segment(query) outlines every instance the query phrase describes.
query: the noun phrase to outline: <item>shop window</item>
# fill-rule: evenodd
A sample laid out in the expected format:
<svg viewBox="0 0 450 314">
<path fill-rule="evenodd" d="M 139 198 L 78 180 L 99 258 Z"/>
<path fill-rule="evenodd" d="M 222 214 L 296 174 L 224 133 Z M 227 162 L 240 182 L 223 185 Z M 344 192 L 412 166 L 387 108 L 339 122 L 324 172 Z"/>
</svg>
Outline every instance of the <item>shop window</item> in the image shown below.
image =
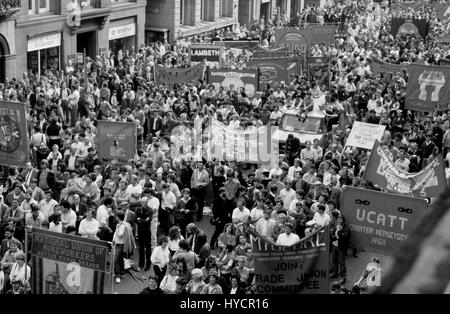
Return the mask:
<svg viewBox="0 0 450 314">
<path fill-rule="evenodd" d="M 27 68 L 34 73 L 39 74 L 43 74 L 47 71 L 55 71 L 60 69 L 60 47 L 55 47 L 51 48 L 29 52 L 28 51 L 27 58 Z"/>
</svg>

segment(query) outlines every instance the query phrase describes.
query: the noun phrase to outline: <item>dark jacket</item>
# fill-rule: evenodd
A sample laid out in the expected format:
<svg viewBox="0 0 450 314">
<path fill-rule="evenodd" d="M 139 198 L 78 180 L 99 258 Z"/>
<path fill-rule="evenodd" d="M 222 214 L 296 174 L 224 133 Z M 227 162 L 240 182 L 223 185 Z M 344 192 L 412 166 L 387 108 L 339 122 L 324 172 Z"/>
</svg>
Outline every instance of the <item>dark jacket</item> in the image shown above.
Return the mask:
<svg viewBox="0 0 450 314">
<path fill-rule="evenodd" d="M 349 242 L 350 231 L 347 225 L 345 223 L 343 227 L 340 231 L 337 232 L 338 236 L 338 238 L 336 238 L 336 234 L 337 228 L 336 226 L 332 229 L 330 234 L 331 238 L 331 242 L 338 240 L 338 248 L 341 250 L 347 250 Z"/>
<path fill-rule="evenodd" d="M 216 220 L 218 224 L 224 224 L 231 221 L 231 213 L 228 209 L 227 201 L 221 197 L 219 196 L 213 201 L 213 205 L 212 210 L 213 216 Z"/>
</svg>

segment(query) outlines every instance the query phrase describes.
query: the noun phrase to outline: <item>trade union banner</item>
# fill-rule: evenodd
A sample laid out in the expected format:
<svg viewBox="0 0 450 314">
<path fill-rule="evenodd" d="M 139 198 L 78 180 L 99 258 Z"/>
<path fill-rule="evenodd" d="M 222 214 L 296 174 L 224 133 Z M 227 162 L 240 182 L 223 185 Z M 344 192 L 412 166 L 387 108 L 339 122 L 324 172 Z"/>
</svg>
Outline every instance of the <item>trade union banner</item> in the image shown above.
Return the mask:
<svg viewBox="0 0 450 314">
<path fill-rule="evenodd" d="M 258 70 L 256 69 L 234 70 L 224 69 L 209 69 L 208 76 L 208 83 L 213 84 L 217 91 L 221 85 L 224 87 L 225 91 L 229 91 L 230 85 L 234 85 L 235 89 L 239 90 L 241 87 L 245 88 L 246 93 L 249 97 L 253 97 L 255 93 L 258 89 L 258 81 L 259 83 Z"/>
<path fill-rule="evenodd" d="M 94 240 L 76 236 L 52 232 L 47 230 L 37 229 L 33 229 L 31 235 L 32 275 L 32 285 L 34 294 L 103 294 L 105 274 L 108 270 L 107 264 L 108 256 L 108 244 L 104 241 Z"/>
<path fill-rule="evenodd" d="M 273 49 L 266 49 L 260 46 L 258 46 L 252 51 L 253 55 L 252 53 L 253 58 L 257 59 L 258 58 L 280 58 L 287 57 L 289 52 L 282 47 Z"/>
<path fill-rule="evenodd" d="M 259 68 L 259 90 L 265 90 L 267 85 L 268 84 L 272 86 L 277 82 L 283 81 L 288 82 L 289 80 L 289 73 L 290 57 L 285 57 L 281 58 L 254 58 L 246 63 L 247 67 Z"/>
<path fill-rule="evenodd" d="M 27 120 L 25 112 L 26 104 L 19 103 L 0 101 L 0 165 L 10 166 L 25 167 L 27 162 L 29 161 L 29 149 L 27 133 Z"/>
<path fill-rule="evenodd" d="M 244 130 L 238 129 L 234 129 L 225 125 L 217 120 L 213 120 L 210 128 L 206 131 L 210 139 L 205 146 L 207 150 L 207 155 L 209 160 L 213 159 L 221 161 L 225 160 L 230 161 L 252 163 L 269 164 L 276 167 L 278 163 L 278 156 L 275 152 L 279 151 L 278 142 L 273 138 L 273 134 L 277 129 L 274 127 L 263 126 L 258 128 L 248 128 Z"/>
<path fill-rule="evenodd" d="M 344 216 L 351 232 L 350 239 L 351 244 L 356 248 L 388 255 L 395 253 L 401 246 L 421 220 L 428 210 L 426 200 L 400 195 L 352 187 L 349 186 L 344 188 L 340 198 L 341 212 Z"/>
<path fill-rule="evenodd" d="M 259 44 L 259 40 L 235 40 L 229 39 L 231 40 L 213 40 L 213 44 L 225 47 L 227 49 L 233 48 L 247 50 L 254 50 Z"/>
<path fill-rule="evenodd" d="M 323 227 L 316 232 L 304 238 L 298 243 L 292 246 L 281 246 L 277 245 L 272 241 L 262 236 L 252 228 L 248 229 L 251 236 L 251 240 L 253 251 L 252 255 L 254 259 L 256 293 L 259 294 L 330 294 L 329 269 L 329 232 L 328 227 Z"/>
<path fill-rule="evenodd" d="M 319 23 L 315 24 L 313 23 L 306 26 L 306 27 L 301 29 L 303 35 L 307 38 L 310 45 L 318 44 L 322 44 L 329 45 L 335 43 L 335 34 L 337 27 L 337 25 L 328 24 L 322 25 Z"/>
<path fill-rule="evenodd" d="M 439 196 L 446 188 L 446 179 L 444 167 L 444 161 L 441 155 L 433 159 L 422 171 L 415 173 L 411 173 L 405 172 L 397 168 L 394 162 L 389 156 L 387 152 L 383 149 L 378 141 L 377 141 L 369 159 L 364 176 L 367 180 L 385 189 L 395 193 L 417 197 L 426 198 Z"/>
<path fill-rule="evenodd" d="M 428 33 L 428 29 L 429 27 L 428 23 L 426 19 L 415 19 L 395 18 L 391 18 L 391 33 L 394 37 L 401 35 L 412 35 L 421 36 L 425 40 Z"/>
<path fill-rule="evenodd" d="M 407 70 L 409 65 L 407 64 L 393 64 L 385 62 L 375 57 L 372 57 L 371 64 L 372 71 L 375 75 L 380 73 L 384 74 L 389 73 L 393 73 L 400 72 L 404 70 Z"/>
<path fill-rule="evenodd" d="M 180 85 L 183 83 L 188 83 L 192 81 L 196 81 L 203 78 L 204 74 L 204 68 L 205 68 L 203 64 L 199 64 L 192 67 L 184 68 L 168 68 L 158 65 L 154 67 L 155 71 L 155 82 L 158 84 L 165 84 L 168 86 L 172 86 L 176 84 Z"/>
<path fill-rule="evenodd" d="M 215 68 L 219 68 L 221 59 L 221 51 L 223 48 L 219 46 L 203 44 L 204 45 L 194 45 L 194 44 L 189 47 L 189 60 L 191 65 L 196 65 L 205 61 L 206 59 L 206 65 Z"/>
<path fill-rule="evenodd" d="M 385 130 L 386 126 L 384 125 L 379 125 L 361 122 L 355 121 L 353 125 L 350 133 L 348 138 L 346 142 L 346 146 L 350 146 L 372 150 L 376 140 L 381 140 Z"/>
<path fill-rule="evenodd" d="M 306 53 L 308 49 L 308 43 L 309 43 L 308 39 L 303 32 L 297 29 L 279 29 L 281 30 L 276 30 L 275 35 L 275 43 L 277 48 L 283 48 L 291 51 L 293 50 L 297 50 L 303 53 Z"/>
<path fill-rule="evenodd" d="M 315 81 L 318 81 L 319 86 L 323 84 L 327 85 L 329 84 L 330 74 L 330 67 L 329 58 L 328 56 L 322 57 L 313 57 L 309 56 L 308 58 L 309 74 L 310 78 Z"/>
<path fill-rule="evenodd" d="M 137 149 L 137 125 L 133 122 L 115 122 L 98 120 L 97 128 L 98 130 L 98 134 L 96 138 L 98 156 L 107 159 L 127 160 L 134 159 Z"/>
<path fill-rule="evenodd" d="M 446 108 L 446 104 L 450 103 L 450 67 L 426 65 L 420 64 L 410 64 L 408 70 L 409 77 L 408 79 L 405 100 L 405 108 L 412 110 L 432 112 L 436 106 L 440 108 Z"/>
</svg>

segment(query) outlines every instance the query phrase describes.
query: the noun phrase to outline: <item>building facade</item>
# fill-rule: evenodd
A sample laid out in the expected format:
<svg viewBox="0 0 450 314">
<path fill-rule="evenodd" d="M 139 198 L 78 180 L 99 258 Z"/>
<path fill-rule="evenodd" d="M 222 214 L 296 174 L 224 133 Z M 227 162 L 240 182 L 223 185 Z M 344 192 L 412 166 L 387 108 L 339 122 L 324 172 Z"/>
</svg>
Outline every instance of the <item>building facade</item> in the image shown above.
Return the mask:
<svg viewBox="0 0 450 314">
<path fill-rule="evenodd" d="M 138 48 L 140 44 L 144 43 L 145 8 L 146 0 L 84 0 L 9 0 L 14 6 L 13 12 L 7 16 L 0 16 L 0 63 L 0 75 L 8 77 L 21 77 L 22 73 L 31 70 L 35 73 L 43 73 L 46 69 L 63 70 L 69 65 L 69 60 L 76 61 L 84 52 L 93 59 L 98 55 L 116 52 L 120 49 Z"/>
<path fill-rule="evenodd" d="M 171 42 L 181 38 L 188 38 L 197 35 L 204 35 L 210 33 L 215 30 L 229 27 L 231 28 L 238 23 L 238 0 L 148 0 L 146 12 L 146 38 L 147 42 L 166 39 Z"/>
</svg>

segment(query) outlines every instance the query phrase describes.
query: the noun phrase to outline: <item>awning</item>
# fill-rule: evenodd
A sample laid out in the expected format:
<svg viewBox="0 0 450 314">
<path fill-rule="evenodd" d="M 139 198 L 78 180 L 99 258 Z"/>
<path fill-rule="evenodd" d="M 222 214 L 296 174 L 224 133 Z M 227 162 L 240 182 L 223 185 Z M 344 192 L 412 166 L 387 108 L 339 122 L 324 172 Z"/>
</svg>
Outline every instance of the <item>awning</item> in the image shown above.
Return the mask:
<svg viewBox="0 0 450 314">
<path fill-rule="evenodd" d="M 146 26 L 145 29 L 146 31 L 163 32 L 168 32 L 169 30 L 168 28 L 164 28 L 151 26 Z"/>
</svg>

